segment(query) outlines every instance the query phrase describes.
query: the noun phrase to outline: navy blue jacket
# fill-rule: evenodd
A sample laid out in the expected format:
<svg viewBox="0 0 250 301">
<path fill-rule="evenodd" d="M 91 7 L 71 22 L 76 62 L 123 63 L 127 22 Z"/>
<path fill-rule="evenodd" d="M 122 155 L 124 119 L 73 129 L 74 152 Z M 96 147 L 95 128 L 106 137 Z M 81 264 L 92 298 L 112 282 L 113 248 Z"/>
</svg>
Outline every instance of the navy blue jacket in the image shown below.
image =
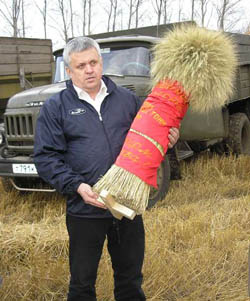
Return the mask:
<svg viewBox="0 0 250 301">
<path fill-rule="evenodd" d="M 112 165 L 119 154 L 127 133 L 134 118 L 140 106 L 140 100 L 133 93 L 126 89 L 118 86 L 110 79 L 104 76 L 102 77 L 107 87 L 108 96 L 106 96 L 101 106 L 101 120 L 95 108 L 87 102 L 79 99 L 71 81 L 67 81 L 67 88 L 49 98 L 42 107 L 36 125 L 34 156 L 34 161 L 40 177 L 44 180 L 52 185 L 58 191 L 67 196 L 67 213 L 71 215 L 83 217 L 111 217 L 110 213 L 106 210 L 89 205 L 85 203 L 77 192 L 77 189 L 82 182 L 93 186 L 98 180 Z"/>
</svg>

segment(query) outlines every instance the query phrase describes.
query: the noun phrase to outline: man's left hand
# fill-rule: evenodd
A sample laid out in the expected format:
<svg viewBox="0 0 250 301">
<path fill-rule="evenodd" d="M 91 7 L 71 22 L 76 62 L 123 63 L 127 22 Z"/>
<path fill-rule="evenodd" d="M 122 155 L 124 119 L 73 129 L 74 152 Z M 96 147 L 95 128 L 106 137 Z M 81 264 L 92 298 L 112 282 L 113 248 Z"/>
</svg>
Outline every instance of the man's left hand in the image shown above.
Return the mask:
<svg viewBox="0 0 250 301">
<path fill-rule="evenodd" d="M 171 129 L 170 127 L 168 138 L 169 138 L 169 142 L 168 146 L 169 148 L 173 148 L 174 144 L 175 145 L 179 138 L 179 129 L 174 127 L 172 127 Z"/>
</svg>

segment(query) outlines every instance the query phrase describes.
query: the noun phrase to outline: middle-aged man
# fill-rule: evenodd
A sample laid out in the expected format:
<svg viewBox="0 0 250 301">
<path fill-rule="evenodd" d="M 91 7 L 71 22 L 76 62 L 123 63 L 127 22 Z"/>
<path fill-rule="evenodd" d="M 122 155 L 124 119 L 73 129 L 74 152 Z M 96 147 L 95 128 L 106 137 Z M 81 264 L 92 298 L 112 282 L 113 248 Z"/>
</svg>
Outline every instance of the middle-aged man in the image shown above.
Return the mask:
<svg viewBox="0 0 250 301">
<path fill-rule="evenodd" d="M 102 74 L 102 60 L 99 46 L 93 39 L 80 37 L 72 40 L 65 47 L 63 56 L 67 72 L 72 80 L 67 81 L 67 88 L 47 100 L 41 109 L 37 124 L 35 139 L 35 162 L 39 175 L 67 197 L 67 206 L 66 223 L 69 236 L 69 256 L 71 277 L 69 286 L 68 301 L 89 301 L 96 300 L 95 284 L 97 275 L 97 270 L 106 236 L 108 241 L 108 250 L 111 257 L 115 284 L 114 289 L 115 301 L 133 301 L 146 300 L 142 287 L 142 268 L 144 256 L 144 229 L 142 216 L 138 215 L 132 221 L 125 218 L 119 221 L 113 218 L 110 212 L 97 199 L 98 195 L 90 189 L 97 181 L 111 167 L 119 153 L 131 124 L 140 106 L 140 101 L 133 93 L 117 85 L 110 79 Z M 173 128 L 170 135 L 170 146 L 176 142 L 179 136 L 179 131 Z"/>
</svg>

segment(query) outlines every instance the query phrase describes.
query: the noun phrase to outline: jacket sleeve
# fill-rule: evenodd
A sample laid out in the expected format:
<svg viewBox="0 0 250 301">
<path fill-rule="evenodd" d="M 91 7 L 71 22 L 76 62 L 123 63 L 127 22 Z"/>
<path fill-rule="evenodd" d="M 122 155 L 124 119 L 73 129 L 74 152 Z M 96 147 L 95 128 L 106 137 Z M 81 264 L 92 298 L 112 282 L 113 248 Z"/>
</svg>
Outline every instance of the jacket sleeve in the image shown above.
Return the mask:
<svg viewBox="0 0 250 301">
<path fill-rule="evenodd" d="M 133 95 L 135 99 L 136 107 L 136 114 L 137 114 L 141 107 L 145 99 L 143 100 L 141 100 L 138 96 L 134 95 Z"/>
<path fill-rule="evenodd" d="M 72 170 L 72 169 L 64 160 L 64 153 L 66 152 L 67 148 L 65 137 L 63 131 L 63 122 L 59 114 L 59 109 L 55 110 L 55 106 L 49 105 L 47 101 L 41 109 L 39 116 L 36 123 L 34 151 L 34 160 L 39 176 L 46 182 L 50 184 L 58 191 L 64 194 L 69 195 L 75 193 L 80 184 L 84 182 L 84 177 Z"/>
</svg>

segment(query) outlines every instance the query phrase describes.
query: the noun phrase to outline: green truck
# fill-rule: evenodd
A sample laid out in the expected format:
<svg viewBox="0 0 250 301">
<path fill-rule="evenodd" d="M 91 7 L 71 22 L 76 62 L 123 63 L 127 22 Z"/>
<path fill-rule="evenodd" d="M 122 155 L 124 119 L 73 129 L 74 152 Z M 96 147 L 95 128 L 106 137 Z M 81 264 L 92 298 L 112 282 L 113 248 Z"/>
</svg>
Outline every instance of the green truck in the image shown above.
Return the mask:
<svg viewBox="0 0 250 301">
<path fill-rule="evenodd" d="M 204 150 L 209 149 L 219 152 L 232 152 L 236 154 L 250 154 L 250 36 L 239 34 L 231 34 L 237 45 L 239 62 L 237 78 L 235 82 L 235 93 L 224 108 L 205 114 L 198 114 L 189 110 L 182 123 L 180 140 L 175 148 L 167 154 L 158 171 L 158 189 L 152 189 L 149 203 L 149 207 L 159 200 L 164 198 L 168 190 L 170 178 L 174 178 L 178 171 L 178 162 Z M 17 94 L 9 99 L 4 116 L 4 130 L 2 134 L 4 141 L 1 146 L 0 159 L 0 174 L 5 189 L 9 190 L 11 186 L 22 191 L 44 191 L 53 192 L 54 190 L 39 178 L 33 160 L 33 153 L 34 133 L 36 121 L 40 108 L 47 98 L 65 88 L 66 75 L 62 56 L 63 49 L 54 52 L 56 63 L 56 70 L 53 84 L 27 90 Z M 94 35 L 90 36 L 97 40 L 100 45 L 103 59 L 104 73 L 110 77 L 118 84 L 136 93 L 143 102 L 149 92 L 149 74 L 152 55 L 151 48 L 166 31 L 172 28 L 172 24 L 153 26 L 129 30 Z"/>
</svg>

